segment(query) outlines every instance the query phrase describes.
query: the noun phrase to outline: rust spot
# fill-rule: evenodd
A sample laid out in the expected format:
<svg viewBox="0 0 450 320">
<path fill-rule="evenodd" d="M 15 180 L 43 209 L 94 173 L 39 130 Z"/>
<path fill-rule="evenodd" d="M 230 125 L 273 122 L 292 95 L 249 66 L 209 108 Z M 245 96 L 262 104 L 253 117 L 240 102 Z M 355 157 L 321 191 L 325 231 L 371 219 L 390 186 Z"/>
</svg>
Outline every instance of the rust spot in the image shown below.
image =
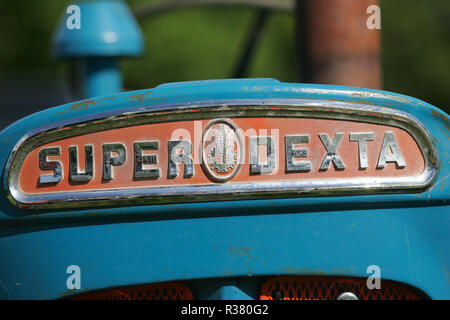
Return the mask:
<svg viewBox="0 0 450 320">
<path fill-rule="evenodd" d="M 448 121 L 448 119 L 445 115 L 438 112 L 434 110 L 431 110 L 432 115 L 440 118 L 446 121 Z"/>
<path fill-rule="evenodd" d="M 143 102 L 145 98 L 145 94 L 133 94 L 135 95 L 131 95 L 130 94 L 129 99 L 134 100 L 141 102 Z"/>
<path fill-rule="evenodd" d="M 153 93 L 153 90 L 150 90 L 143 93 L 140 93 L 132 94 L 128 96 L 128 100 L 134 101 L 137 102 L 143 102 L 147 100 L 148 101 L 156 99 L 165 99 L 165 97 L 163 96 L 159 97 L 149 98 L 148 96 Z"/>
<path fill-rule="evenodd" d="M 64 114 L 67 112 L 74 112 L 83 110 L 88 109 L 90 105 L 94 105 L 98 102 L 97 101 L 89 99 L 85 100 L 84 100 L 78 103 L 72 104 L 69 109 L 63 110 L 65 111 L 58 112 L 59 115 Z"/>
<path fill-rule="evenodd" d="M 250 248 L 235 247 L 229 246 L 228 248 L 228 251 L 231 255 L 236 256 L 246 256 L 248 260 L 251 260 Z"/>
<path fill-rule="evenodd" d="M 282 270 L 283 273 L 298 274 L 317 275 L 322 275 L 326 274 L 326 272 L 321 270 L 313 270 L 306 268 L 297 268 L 293 266 L 288 266 Z"/>
<path fill-rule="evenodd" d="M 448 129 L 450 130 L 450 125 L 449 120 L 447 116 L 434 110 L 431 110 L 431 114 L 435 117 L 437 117 L 443 120 L 444 122 L 444 126 Z"/>
<path fill-rule="evenodd" d="M 113 100 L 117 97 L 113 96 L 109 96 L 111 97 L 104 97 L 99 100 L 99 101 L 112 100 Z"/>
<path fill-rule="evenodd" d="M 355 271 L 353 267 L 338 269 L 340 268 L 335 268 L 330 271 L 326 272 L 322 270 L 315 270 L 307 268 L 300 268 L 292 266 L 288 266 L 282 270 L 282 272 L 287 273 L 293 274 L 314 275 L 338 275 L 349 274 L 353 274 Z"/>
</svg>

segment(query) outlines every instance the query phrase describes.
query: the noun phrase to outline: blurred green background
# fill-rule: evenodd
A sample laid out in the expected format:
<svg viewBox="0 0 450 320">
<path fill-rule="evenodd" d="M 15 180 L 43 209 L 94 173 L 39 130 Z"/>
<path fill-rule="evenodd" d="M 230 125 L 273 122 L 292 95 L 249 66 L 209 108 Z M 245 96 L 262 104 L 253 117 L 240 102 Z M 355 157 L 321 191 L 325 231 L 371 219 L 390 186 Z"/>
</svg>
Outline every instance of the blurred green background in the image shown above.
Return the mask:
<svg viewBox="0 0 450 320">
<path fill-rule="evenodd" d="M 140 21 L 146 40 L 146 52 L 142 58 L 123 60 L 121 65 L 124 75 L 124 86 L 128 89 L 139 89 L 153 87 L 161 83 L 177 81 L 222 78 L 230 78 L 241 53 L 249 29 L 256 13 L 254 9 L 238 7 L 216 8 L 207 7 L 171 12 Z M 67 70 L 65 63 L 53 60 L 50 54 L 50 40 L 54 29 L 70 1 L 52 0 L 39 1 L 33 0 L 3 1 L 0 5 L 0 105 L 3 115 L 0 121 L 0 129 L 12 121 L 32 112 L 72 100 L 65 84 L 65 74 Z M 416 97 L 435 105 L 449 113 L 450 107 L 450 0 L 381 0 L 383 89 Z M 271 77 L 287 82 L 297 82 L 295 53 L 293 13 L 277 11 L 270 15 L 249 65 L 248 77 Z M 165 0 L 127 0 L 132 8 L 143 3 L 157 3 Z"/>
</svg>

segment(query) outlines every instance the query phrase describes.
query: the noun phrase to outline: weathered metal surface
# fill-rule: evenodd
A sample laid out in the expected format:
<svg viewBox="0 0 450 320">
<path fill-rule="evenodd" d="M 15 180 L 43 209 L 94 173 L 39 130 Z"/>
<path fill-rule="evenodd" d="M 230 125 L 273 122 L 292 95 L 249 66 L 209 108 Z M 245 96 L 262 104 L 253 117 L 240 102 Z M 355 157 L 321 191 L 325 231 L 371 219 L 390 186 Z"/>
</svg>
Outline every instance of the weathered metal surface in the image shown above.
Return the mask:
<svg viewBox="0 0 450 320">
<path fill-rule="evenodd" d="M 440 161 L 440 167 L 435 181 L 427 190 L 416 193 L 312 197 L 187 203 L 84 209 L 80 208 L 41 210 L 39 214 L 13 206 L 3 193 L 0 202 L 0 297 L 14 299 L 52 299 L 87 291 L 119 286 L 170 281 L 186 281 L 205 297 L 224 283 L 232 283 L 253 298 L 258 298 L 258 277 L 270 275 L 329 275 L 367 277 L 367 266 L 374 264 L 380 265 L 382 279 L 404 282 L 421 289 L 432 298 L 448 299 L 450 295 L 449 234 L 450 164 L 448 116 L 437 108 L 414 98 L 382 91 L 333 86 L 290 84 L 269 80 L 229 80 L 171 84 L 156 88 L 92 99 L 49 109 L 23 119 L 0 132 L 0 167 L 5 168 L 9 155 L 17 145 L 29 138 L 27 134 L 47 128 L 59 129 L 100 116 L 104 119 L 129 112 L 149 112 L 164 105 L 168 106 L 179 105 L 188 109 L 215 101 L 222 101 L 221 107 L 231 100 L 284 99 L 284 104 L 296 99 L 320 100 L 376 106 L 410 114 L 426 127 Z M 67 290 L 67 266 L 76 264 L 81 268 L 81 290 Z M 0 183 L 4 191 L 7 187 L 3 178 Z M 352 163 L 359 160 L 355 151 Z M 369 148 L 369 169 L 372 165 Z M 78 145 L 78 153 L 85 150 Z M 343 160 L 347 169 L 351 164 Z"/>
<path fill-rule="evenodd" d="M 385 108 L 319 100 L 313 101 L 291 100 L 289 105 L 282 105 L 282 101 L 230 101 L 227 107 L 216 107 L 220 102 L 188 108 L 166 106 L 169 110 L 120 114 L 111 119 L 94 118 L 89 121 L 29 134 L 30 138 L 17 145 L 8 162 L 6 172 L 10 200 L 22 208 L 66 208 L 70 206 L 104 206 L 166 202 L 205 201 L 259 197 L 288 197 L 388 193 L 422 191 L 430 185 L 437 173 L 438 159 L 428 132 L 412 115 Z"/>
</svg>

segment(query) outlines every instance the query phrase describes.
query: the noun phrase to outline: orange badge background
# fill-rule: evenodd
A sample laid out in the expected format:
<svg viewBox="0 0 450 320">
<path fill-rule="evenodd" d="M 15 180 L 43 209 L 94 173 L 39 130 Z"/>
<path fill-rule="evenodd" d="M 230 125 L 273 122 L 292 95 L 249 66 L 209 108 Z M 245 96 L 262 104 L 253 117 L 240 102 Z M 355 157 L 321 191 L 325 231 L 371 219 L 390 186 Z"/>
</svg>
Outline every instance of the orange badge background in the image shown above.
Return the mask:
<svg viewBox="0 0 450 320">
<path fill-rule="evenodd" d="M 174 131 L 190 133 L 194 156 L 197 160 L 203 131 L 194 133 L 194 120 L 159 124 L 151 124 L 115 129 L 78 136 L 46 144 L 32 151 L 25 159 L 19 177 L 19 187 L 24 193 L 33 194 L 52 192 L 69 192 L 81 190 L 100 190 L 122 188 L 154 187 L 180 185 L 201 185 L 214 183 L 204 173 L 199 162 L 194 165 L 194 176 L 190 178 L 183 178 L 183 165 L 179 164 L 179 176 L 174 179 L 167 179 L 168 161 L 168 149 L 167 142 L 171 139 L 177 140 L 179 136 L 171 136 Z M 278 168 L 277 172 L 269 175 L 249 175 L 249 159 L 248 136 L 243 136 L 245 146 L 244 163 L 235 177 L 226 183 L 273 181 L 283 181 L 301 179 L 322 179 L 372 177 L 395 177 L 416 176 L 424 171 L 425 161 L 419 147 L 413 137 L 403 129 L 381 125 L 338 120 L 295 118 L 231 118 L 232 122 L 245 133 L 249 128 L 254 130 L 261 135 L 272 135 L 275 129 L 279 130 L 277 148 Z M 133 142 L 159 140 L 159 151 L 145 151 L 144 154 L 154 154 L 158 156 L 158 165 L 145 166 L 145 169 L 159 167 L 161 176 L 156 180 L 133 180 L 134 160 Z M 308 157 L 297 159 L 302 161 L 309 160 L 313 169 L 309 172 L 293 173 L 285 173 L 285 150 L 284 135 L 309 134 L 311 143 L 297 146 L 308 149 Z M 92 144 L 94 152 L 94 178 L 86 183 L 70 183 L 69 178 L 69 155 L 68 148 L 73 145 L 78 145 L 78 161 L 79 170 L 84 170 L 84 148 L 85 144 Z M 40 170 L 38 156 L 40 149 L 54 146 L 61 146 L 61 155 L 48 157 L 48 161 L 59 160 L 63 165 L 63 179 L 55 185 L 38 185 L 39 175 L 49 174 L 53 172 Z M 103 163 L 102 144 L 122 142 L 127 148 L 127 159 L 124 165 L 113 167 L 114 179 L 110 181 L 102 181 L 102 167 Z M 388 130 L 393 132 L 406 162 L 406 168 L 396 170 L 395 163 L 387 163 L 384 169 L 375 169 L 385 134 Z M 346 170 L 336 171 L 332 164 L 327 171 L 318 171 L 326 152 L 318 134 L 325 133 L 332 139 L 336 133 L 345 133 L 337 150 L 346 166 Z M 374 132 L 374 141 L 367 141 L 369 167 L 365 170 L 359 170 L 359 158 L 358 143 L 349 141 L 349 132 Z M 204 129 L 210 120 L 196 120 Z"/>
</svg>

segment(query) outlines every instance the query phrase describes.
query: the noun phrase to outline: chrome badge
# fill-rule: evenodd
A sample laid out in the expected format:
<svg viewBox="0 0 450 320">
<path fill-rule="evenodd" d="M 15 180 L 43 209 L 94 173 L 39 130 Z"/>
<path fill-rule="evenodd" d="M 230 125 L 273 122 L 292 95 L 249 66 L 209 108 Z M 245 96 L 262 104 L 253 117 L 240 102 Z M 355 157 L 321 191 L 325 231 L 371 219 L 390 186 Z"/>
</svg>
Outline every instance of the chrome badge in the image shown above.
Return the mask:
<svg viewBox="0 0 450 320">
<path fill-rule="evenodd" d="M 262 100 L 258 102 L 237 101 L 198 103 L 195 107 L 177 106 L 164 106 L 160 108 L 129 110 L 113 115 L 96 115 L 89 119 L 73 119 L 71 123 L 57 124 L 34 130 L 20 140 L 9 157 L 5 174 L 8 199 L 16 206 L 26 209 L 87 207 L 222 200 L 392 193 L 421 192 L 431 185 L 437 173 L 439 160 L 428 132 L 419 121 L 407 113 L 393 109 L 345 102 L 313 100 Z"/>
</svg>

